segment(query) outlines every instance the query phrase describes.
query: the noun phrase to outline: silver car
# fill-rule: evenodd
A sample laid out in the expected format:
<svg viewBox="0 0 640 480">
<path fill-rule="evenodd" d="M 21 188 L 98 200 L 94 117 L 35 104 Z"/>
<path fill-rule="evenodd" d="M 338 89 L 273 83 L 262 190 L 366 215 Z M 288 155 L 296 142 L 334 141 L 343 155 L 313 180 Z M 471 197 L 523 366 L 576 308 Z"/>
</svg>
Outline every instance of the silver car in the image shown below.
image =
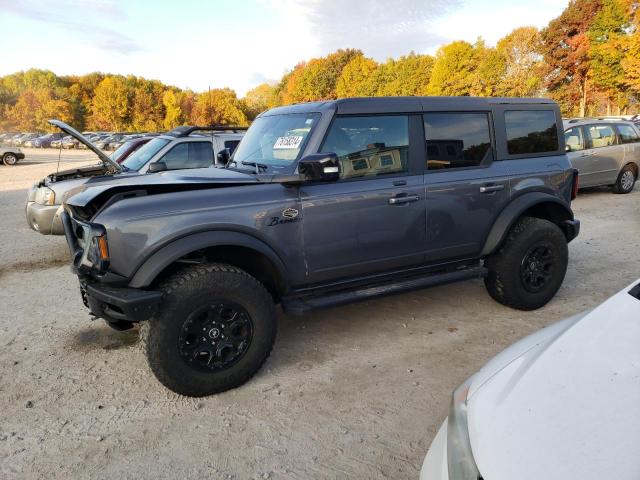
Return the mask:
<svg viewBox="0 0 640 480">
<path fill-rule="evenodd" d="M 219 154 L 224 153 L 227 157 L 235 148 L 244 134 L 244 128 L 236 127 L 179 127 L 165 134 L 155 137 L 135 151 L 120 163 L 109 156 L 81 134 L 69 126 L 57 120 L 50 120 L 51 124 L 56 126 L 77 140 L 82 145 L 93 151 L 101 160 L 101 164 L 52 173 L 33 186 L 29 191 L 25 208 L 27 222 L 32 229 L 44 235 L 64 235 L 61 217 L 63 210 L 62 205 L 65 199 L 76 192 L 89 182 L 93 183 L 108 180 L 110 175 L 139 175 L 167 170 L 173 170 L 219 166 Z M 197 132 L 210 129 L 210 134 L 198 136 Z"/>
<path fill-rule="evenodd" d="M 565 141 L 569 159 L 572 164 L 579 172 L 579 179 L 580 187 L 610 186 L 615 193 L 627 193 L 632 192 L 640 170 L 640 132 L 634 123 L 630 121 L 607 119 L 573 119 L 565 122 Z"/>
<path fill-rule="evenodd" d="M 18 147 L 0 146 L 0 163 L 3 163 L 8 166 L 12 166 L 16 164 L 20 160 L 25 159 L 25 154 Z"/>
</svg>

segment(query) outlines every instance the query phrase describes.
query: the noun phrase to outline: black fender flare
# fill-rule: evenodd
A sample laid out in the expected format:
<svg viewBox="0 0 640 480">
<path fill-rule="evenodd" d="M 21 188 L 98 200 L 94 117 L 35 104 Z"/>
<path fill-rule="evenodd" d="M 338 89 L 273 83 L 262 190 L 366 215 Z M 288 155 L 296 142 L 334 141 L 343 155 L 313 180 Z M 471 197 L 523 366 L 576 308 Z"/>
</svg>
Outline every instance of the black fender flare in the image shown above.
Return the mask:
<svg viewBox="0 0 640 480">
<path fill-rule="evenodd" d="M 219 246 L 228 246 L 245 247 L 261 253 L 271 261 L 281 277 L 281 280 L 286 282 L 288 278 L 285 264 L 273 249 L 266 243 L 246 233 L 230 231 L 206 231 L 188 235 L 175 240 L 159 249 L 147 258 L 137 270 L 129 283 L 130 288 L 140 288 L 149 286 L 159 274 L 168 266 L 177 260 L 191 253 L 204 248 Z"/>
<path fill-rule="evenodd" d="M 560 212 L 560 218 L 553 219 L 547 218 L 562 227 L 561 222 L 570 221 L 574 220 L 574 215 L 570 207 L 560 199 L 550 194 L 542 192 L 530 192 L 522 195 L 513 200 L 498 216 L 493 225 L 488 235 L 481 253 L 483 257 L 493 253 L 503 242 L 512 226 L 523 213 L 532 207 L 544 204 L 552 204 L 554 208 Z M 568 242 L 572 239 L 571 235 L 568 235 Z"/>
</svg>

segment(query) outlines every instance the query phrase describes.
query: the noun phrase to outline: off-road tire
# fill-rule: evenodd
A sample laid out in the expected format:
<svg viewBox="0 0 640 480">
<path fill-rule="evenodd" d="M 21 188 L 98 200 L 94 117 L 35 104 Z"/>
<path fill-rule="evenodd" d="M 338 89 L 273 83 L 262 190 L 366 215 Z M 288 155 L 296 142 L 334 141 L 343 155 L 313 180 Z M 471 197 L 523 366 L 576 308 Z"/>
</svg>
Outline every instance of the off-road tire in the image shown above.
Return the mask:
<svg viewBox="0 0 640 480">
<path fill-rule="evenodd" d="M 554 296 L 560 287 L 565 277 L 568 261 L 568 251 L 566 238 L 558 226 L 547 220 L 530 217 L 522 217 L 511 228 L 506 239 L 498 250 L 484 261 L 488 271 L 488 275 L 485 279 L 485 285 L 491 297 L 501 304 L 520 310 L 528 311 L 540 308 L 549 302 Z M 548 276 L 539 291 L 531 291 L 531 285 L 527 285 L 523 277 L 528 275 L 522 271 L 528 268 L 529 262 L 525 265 L 525 260 L 537 251 L 549 251 L 551 256 L 550 269 L 543 269 Z M 548 258 L 541 263 L 549 262 Z"/>
<path fill-rule="evenodd" d="M 11 153 L 6 153 L 3 157 L 2 159 L 4 164 L 8 166 L 14 166 L 18 161 L 18 160 L 17 156 Z"/>
<path fill-rule="evenodd" d="M 272 350 L 277 330 L 275 306 L 271 296 L 261 283 L 244 271 L 233 266 L 218 263 L 186 267 L 165 280 L 159 287 L 164 295 L 156 315 L 142 324 L 140 331 L 140 343 L 146 354 L 150 368 L 159 381 L 170 390 L 186 396 L 201 397 L 225 391 L 244 384 L 261 368 Z M 253 331 L 251 340 L 243 355 L 230 367 L 217 371 L 201 371 L 188 364 L 179 352 L 178 340 L 191 313 L 214 301 L 225 301 L 232 302 L 244 308 L 249 315 Z"/>
<path fill-rule="evenodd" d="M 612 192 L 619 194 L 625 194 L 629 193 L 634 190 L 635 182 L 637 179 L 635 169 L 630 165 L 626 165 L 620 172 L 616 181 L 612 188 Z"/>
</svg>

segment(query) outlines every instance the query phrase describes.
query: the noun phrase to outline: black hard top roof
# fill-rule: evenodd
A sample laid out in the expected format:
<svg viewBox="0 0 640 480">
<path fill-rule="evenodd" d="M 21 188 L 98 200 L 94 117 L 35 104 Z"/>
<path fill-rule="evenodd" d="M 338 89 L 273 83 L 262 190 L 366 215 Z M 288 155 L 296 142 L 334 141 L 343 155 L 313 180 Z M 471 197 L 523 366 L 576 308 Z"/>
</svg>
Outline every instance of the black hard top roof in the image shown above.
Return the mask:
<svg viewBox="0 0 640 480">
<path fill-rule="evenodd" d="M 557 105 L 553 100 L 544 98 L 518 98 L 476 97 L 437 97 L 374 97 L 352 98 L 297 104 L 275 108 L 263 113 L 261 116 L 297 113 L 323 112 L 329 110 L 335 110 L 339 113 L 347 114 L 370 113 L 384 113 L 443 110 L 488 110 L 497 105 Z"/>
</svg>

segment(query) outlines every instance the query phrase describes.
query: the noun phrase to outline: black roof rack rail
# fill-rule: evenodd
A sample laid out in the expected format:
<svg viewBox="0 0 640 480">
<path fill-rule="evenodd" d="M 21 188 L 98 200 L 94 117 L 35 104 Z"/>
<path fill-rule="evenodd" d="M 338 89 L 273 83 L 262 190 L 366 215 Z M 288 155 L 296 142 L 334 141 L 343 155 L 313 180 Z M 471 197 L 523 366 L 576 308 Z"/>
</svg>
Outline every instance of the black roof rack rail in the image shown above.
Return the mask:
<svg viewBox="0 0 640 480">
<path fill-rule="evenodd" d="M 198 131 L 218 131 L 238 133 L 240 131 L 246 131 L 248 127 L 235 126 L 215 125 L 209 126 L 183 126 L 177 127 L 166 133 L 166 135 L 174 136 L 179 138 L 188 136 L 192 133 Z"/>
</svg>

